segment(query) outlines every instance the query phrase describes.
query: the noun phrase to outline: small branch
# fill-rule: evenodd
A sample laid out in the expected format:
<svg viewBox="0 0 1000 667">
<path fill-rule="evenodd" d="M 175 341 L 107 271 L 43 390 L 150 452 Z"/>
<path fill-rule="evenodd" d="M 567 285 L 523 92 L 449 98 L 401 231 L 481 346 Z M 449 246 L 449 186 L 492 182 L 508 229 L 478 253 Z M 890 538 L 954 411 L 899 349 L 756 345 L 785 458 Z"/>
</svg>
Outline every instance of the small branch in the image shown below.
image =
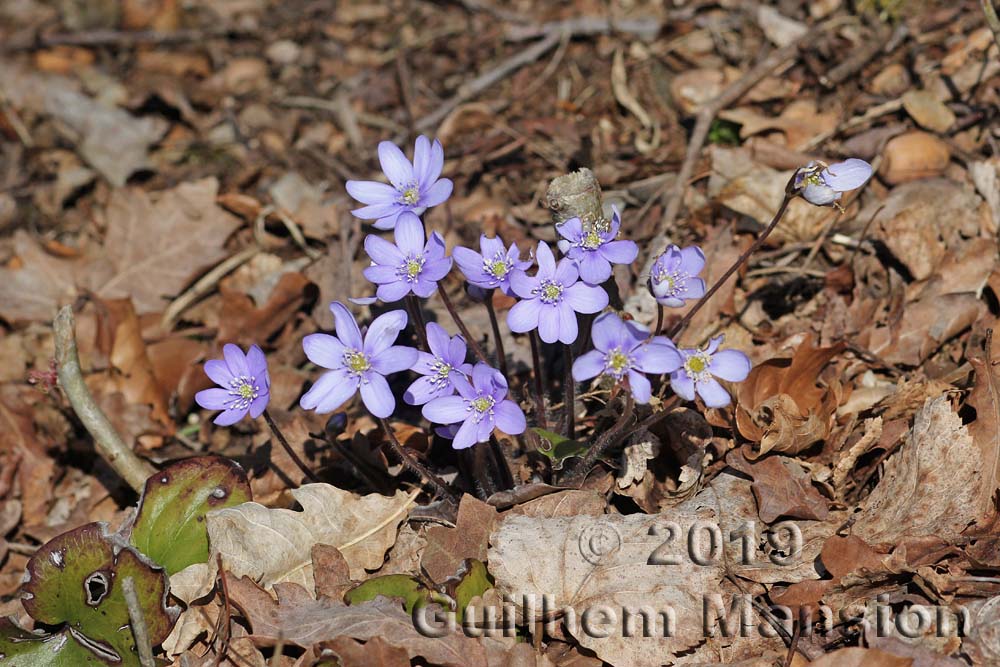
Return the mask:
<svg viewBox="0 0 1000 667">
<path fill-rule="evenodd" d="M 532 330 L 529 334 L 532 355 L 536 410 L 536 419 L 538 423 L 538 427 L 544 430 L 548 430 L 545 408 L 544 386 L 539 348 L 540 344 L 538 338 L 537 330 Z"/>
<path fill-rule="evenodd" d="M 999 51 L 1000 51 L 1000 17 L 997 12 L 996 8 L 993 4 L 993 0 L 981 0 L 987 23 L 992 31 Z"/>
<path fill-rule="evenodd" d="M 438 290 L 443 303 L 469 345 L 476 357 L 485 363 L 489 364 L 489 360 L 459 315 L 443 286 L 439 285 Z"/>
<path fill-rule="evenodd" d="M 283 434 L 267 410 L 264 410 L 263 416 L 271 431 L 289 456 L 295 464 L 305 475 L 311 482 L 319 482 L 320 480 L 306 464 L 302 461 L 292 448 Z"/>
<path fill-rule="evenodd" d="M 438 492 L 446 497 L 456 499 L 460 497 L 459 493 L 450 487 L 436 475 L 410 455 L 398 440 L 389 422 L 384 418 L 379 418 L 380 423 L 387 436 L 390 446 L 405 466 L 436 488 Z"/>
<path fill-rule="evenodd" d="M 122 590 L 126 601 L 131 630 L 134 637 L 139 656 L 141 667 L 156 667 L 153 656 L 147 627 L 136 592 L 132 577 L 125 577 L 122 583 Z"/>
<path fill-rule="evenodd" d="M 152 466 L 138 457 L 123 441 L 94 399 L 82 376 L 75 338 L 75 324 L 72 307 L 66 305 L 59 312 L 54 322 L 54 334 L 59 383 L 75 412 L 93 439 L 97 452 L 137 493 L 141 493 L 148 478 L 157 472 Z"/>
</svg>

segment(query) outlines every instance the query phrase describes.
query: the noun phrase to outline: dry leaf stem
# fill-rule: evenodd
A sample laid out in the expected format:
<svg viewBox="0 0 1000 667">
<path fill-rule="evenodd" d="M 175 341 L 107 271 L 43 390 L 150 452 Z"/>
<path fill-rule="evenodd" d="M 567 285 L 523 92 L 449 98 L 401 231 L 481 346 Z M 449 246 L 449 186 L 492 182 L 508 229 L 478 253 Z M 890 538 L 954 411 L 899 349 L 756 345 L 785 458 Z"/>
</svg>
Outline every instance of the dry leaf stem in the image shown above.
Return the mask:
<svg viewBox="0 0 1000 667">
<path fill-rule="evenodd" d="M 125 577 L 122 583 L 122 591 L 126 601 L 130 625 L 137 649 L 142 667 L 155 667 L 156 663 L 153 657 L 148 630 L 141 608 L 132 577 Z"/>
<path fill-rule="evenodd" d="M 1000 49 L 1000 17 L 997 12 L 996 8 L 993 4 L 993 0 L 981 0 L 981 2 L 986 19 L 989 26 L 994 35 L 994 39 L 997 45 L 998 49 Z"/>
<path fill-rule="evenodd" d="M 534 390 L 536 410 L 536 418 L 538 423 L 538 427 L 544 430 L 548 430 L 545 408 L 544 385 L 542 373 L 542 368 L 539 349 L 540 345 L 536 329 L 529 332 L 529 339 L 531 348 L 533 368 Z"/>
<path fill-rule="evenodd" d="M 94 440 L 96 450 L 105 460 L 137 493 L 141 493 L 147 479 L 157 471 L 152 466 L 141 459 L 126 445 L 96 402 L 84 380 L 80 366 L 75 337 L 75 322 L 71 306 L 65 306 L 59 312 L 54 322 L 54 334 L 59 383 L 74 411 Z"/>
<path fill-rule="evenodd" d="M 564 406 L 566 417 L 566 427 L 565 431 L 566 437 L 571 440 L 575 438 L 575 382 L 572 374 L 573 358 L 572 346 L 568 344 L 563 344 L 563 351 L 565 371 L 564 380 L 564 387 L 565 393 Z"/>
<path fill-rule="evenodd" d="M 380 423 L 387 436 L 390 446 L 405 466 L 435 487 L 438 492 L 444 496 L 456 499 L 460 497 L 459 493 L 450 487 L 436 475 L 410 455 L 398 440 L 394 431 L 388 421 L 384 418 L 379 418 Z"/>
</svg>

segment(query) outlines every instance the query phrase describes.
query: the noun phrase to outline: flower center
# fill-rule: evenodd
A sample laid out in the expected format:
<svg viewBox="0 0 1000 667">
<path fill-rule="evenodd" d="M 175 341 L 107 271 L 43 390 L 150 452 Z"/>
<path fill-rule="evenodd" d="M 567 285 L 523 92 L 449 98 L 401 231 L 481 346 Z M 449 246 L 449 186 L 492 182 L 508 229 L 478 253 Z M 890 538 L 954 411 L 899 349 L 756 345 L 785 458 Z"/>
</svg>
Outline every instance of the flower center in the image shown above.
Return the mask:
<svg viewBox="0 0 1000 667">
<path fill-rule="evenodd" d="M 423 257 L 409 257 L 400 266 L 397 273 L 406 280 L 414 283 L 422 271 L 425 261 Z"/>
<path fill-rule="evenodd" d="M 248 407 L 250 403 L 258 397 L 260 389 L 256 382 L 255 377 L 240 376 L 234 378 L 230 381 L 228 393 L 232 398 L 230 401 L 227 409 L 244 409 Z"/>
<path fill-rule="evenodd" d="M 803 183 L 809 185 L 825 185 L 821 175 L 821 171 L 815 171 L 803 177 Z"/>
<path fill-rule="evenodd" d="M 502 253 L 498 253 L 493 259 L 484 261 L 484 271 L 490 275 L 498 279 L 503 279 L 513 266 Z"/>
<path fill-rule="evenodd" d="M 439 358 L 435 360 L 432 366 L 433 374 L 431 382 L 439 387 L 445 386 L 449 381 L 450 373 L 454 370 L 452 366 Z"/>
<path fill-rule="evenodd" d="M 561 284 L 550 280 L 542 280 L 540 286 L 534 291 L 545 304 L 554 304 L 560 302 L 564 287 Z"/>
<path fill-rule="evenodd" d="M 603 241 L 596 229 L 593 228 L 587 232 L 581 240 L 580 244 L 584 249 L 591 250 L 596 250 L 601 246 Z"/>
<path fill-rule="evenodd" d="M 709 356 L 702 352 L 696 352 L 686 359 L 684 366 L 686 373 L 692 380 L 699 381 L 703 381 L 709 379 L 710 375 L 708 368 L 710 360 Z"/>
<path fill-rule="evenodd" d="M 417 185 L 411 185 L 401 191 L 400 202 L 409 206 L 413 206 L 418 203 L 420 194 Z"/>
<path fill-rule="evenodd" d="M 607 371 L 611 374 L 620 377 L 627 370 L 631 367 L 631 361 L 628 355 L 622 352 L 620 348 L 616 348 L 607 354 L 605 359 Z"/>
<path fill-rule="evenodd" d="M 689 275 L 676 269 L 672 271 L 665 269 L 661 269 L 654 275 L 654 279 L 657 289 L 657 294 L 661 296 L 675 296 L 683 293 L 687 291 L 686 283 Z"/>
<path fill-rule="evenodd" d="M 472 401 L 472 405 L 473 409 L 480 413 L 486 412 L 492 408 L 495 402 L 492 397 L 482 396 Z"/>
<path fill-rule="evenodd" d="M 348 369 L 354 374 L 360 376 L 366 371 L 370 369 L 371 365 L 368 359 L 362 352 L 354 350 L 349 350 L 344 353 L 344 362 Z"/>
</svg>

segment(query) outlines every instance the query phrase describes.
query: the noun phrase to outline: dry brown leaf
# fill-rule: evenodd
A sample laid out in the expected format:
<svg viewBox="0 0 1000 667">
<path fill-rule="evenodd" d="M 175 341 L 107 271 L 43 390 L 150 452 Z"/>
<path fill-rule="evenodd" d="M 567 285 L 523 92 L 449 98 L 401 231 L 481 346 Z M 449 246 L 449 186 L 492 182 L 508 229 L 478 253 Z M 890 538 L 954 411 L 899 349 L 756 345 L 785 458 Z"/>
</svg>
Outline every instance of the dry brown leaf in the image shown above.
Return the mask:
<svg viewBox="0 0 1000 667">
<path fill-rule="evenodd" d="M 851 647 L 833 651 L 810 663 L 810 667 L 912 667 L 914 661 L 910 658 L 899 657 L 889 653 L 875 649 L 868 649 L 856 647 Z"/>
<path fill-rule="evenodd" d="M 978 513 L 978 523 L 987 524 L 997 516 L 996 499 L 997 492 L 1000 487 L 1000 377 L 997 370 L 997 363 L 992 352 L 992 333 L 987 338 L 985 356 L 969 354 L 968 360 L 975 370 L 975 383 L 967 401 L 976 411 L 976 419 L 969 425 L 968 431 L 978 452 L 982 479 L 975 498 L 975 508 Z"/>
<path fill-rule="evenodd" d="M 378 635 L 363 643 L 348 637 L 339 637 L 323 644 L 323 648 L 333 653 L 339 661 L 340 667 L 411 667 L 410 658 L 406 650 L 400 647 L 393 646 Z"/>
<path fill-rule="evenodd" d="M 418 632 L 410 615 L 405 612 L 398 602 L 379 597 L 375 601 L 349 606 L 326 600 L 310 600 L 288 595 L 289 588 L 278 586 L 278 600 L 245 577 L 229 580 L 228 585 L 233 602 L 243 611 L 252 628 L 252 638 L 258 645 L 269 646 L 282 642 L 309 648 L 316 644 L 344 637 L 366 641 L 379 637 L 392 647 L 403 648 L 411 658 L 422 657 L 430 664 L 454 667 L 490 664 L 484 644 L 459 632 L 449 633 L 442 637 L 427 637 Z"/>
<path fill-rule="evenodd" d="M 918 90 L 911 90 L 903 94 L 901 100 L 904 108 L 911 117 L 921 126 L 933 132 L 946 133 L 955 121 L 955 114 L 941 101 L 928 91 Z"/>
<path fill-rule="evenodd" d="M 344 593 L 356 584 L 350 577 L 350 568 L 346 560 L 337 548 L 323 544 L 317 544 L 312 547 L 311 554 L 315 585 L 315 594 L 317 599 L 324 598 L 339 601 L 343 600 Z"/>
<path fill-rule="evenodd" d="M 894 137 L 886 144 L 883 155 L 884 160 L 880 173 L 889 184 L 897 184 L 939 176 L 943 173 L 949 164 L 951 151 L 947 143 L 933 135 L 925 132 L 913 131 Z"/>
<path fill-rule="evenodd" d="M 744 139 L 766 131 L 781 131 L 785 136 L 786 145 L 793 150 L 803 150 L 815 136 L 834 131 L 839 120 L 839 114 L 830 111 L 820 112 L 814 100 L 808 99 L 798 99 L 793 101 L 776 117 L 770 114 L 762 114 L 754 107 L 740 107 L 720 112 L 719 117 L 740 124 L 740 137 Z"/>
<path fill-rule="evenodd" d="M 19 230 L 14 235 L 14 247 L 18 266 L 0 269 L 0 316 L 11 322 L 41 320 L 45 321 L 53 319 L 60 304 L 71 302 L 77 295 L 76 286 L 84 272 L 83 262 L 59 259 L 48 254 L 25 231 Z"/>
<path fill-rule="evenodd" d="M 753 478 L 752 490 L 757 501 L 760 519 L 767 523 L 772 523 L 780 517 L 786 517 L 824 521 L 829 514 L 828 501 L 822 497 L 812 484 L 809 474 L 794 460 L 779 456 L 772 456 L 753 462 L 747 460 L 740 449 L 729 453 L 726 460 L 729 465 Z"/>
<path fill-rule="evenodd" d="M 222 306 L 220 318 L 219 340 L 238 343 L 245 346 L 260 341 L 269 339 L 284 327 L 297 311 L 315 301 L 318 294 L 318 287 L 299 272 L 288 272 L 281 275 L 264 304 L 257 307 L 249 296 L 243 293 L 224 289 L 220 290 L 222 297 Z"/>
<path fill-rule="evenodd" d="M 869 496 L 854 526 L 854 533 L 870 544 L 897 543 L 926 536 L 935 536 L 947 540 L 956 538 L 970 525 L 984 518 L 979 500 L 992 493 L 992 483 L 988 495 L 983 487 L 987 461 L 960 418 L 952 409 L 947 396 L 928 399 L 916 416 L 910 433 L 899 451 L 887 461 L 884 476 Z"/>
<path fill-rule="evenodd" d="M 421 559 L 421 565 L 434 582 L 443 583 L 447 578 L 455 576 L 465 559 L 476 559 L 482 561 L 486 559 L 488 539 L 494 528 L 498 515 L 495 508 L 465 493 L 461 499 L 455 527 L 433 526 L 426 530 L 426 544 Z"/>
</svg>

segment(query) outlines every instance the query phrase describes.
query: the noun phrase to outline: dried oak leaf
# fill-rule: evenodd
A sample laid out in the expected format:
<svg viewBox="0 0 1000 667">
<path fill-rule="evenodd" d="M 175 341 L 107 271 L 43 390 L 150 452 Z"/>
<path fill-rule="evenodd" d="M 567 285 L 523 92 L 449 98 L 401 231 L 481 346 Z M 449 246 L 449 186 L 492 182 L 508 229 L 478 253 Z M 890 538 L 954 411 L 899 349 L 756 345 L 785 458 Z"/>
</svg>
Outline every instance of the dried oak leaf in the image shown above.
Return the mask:
<svg viewBox="0 0 1000 667">
<path fill-rule="evenodd" d="M 16 265 L 0 269 L 0 317 L 10 322 L 48 320 L 54 317 L 59 305 L 72 301 L 77 295 L 76 287 L 84 271 L 84 261 L 60 259 L 49 254 L 24 231 L 18 230 L 14 236 L 14 246 Z"/>
<path fill-rule="evenodd" d="M 756 366 L 745 381 L 738 386 L 737 425 L 742 435 L 755 444 L 753 451 L 747 453 L 749 459 L 757 458 L 771 451 L 797 453 L 826 438 L 833 424 L 840 396 L 839 385 L 819 386 L 816 381 L 825 365 L 843 349 L 843 343 L 824 348 L 813 346 L 811 335 L 807 335 L 796 349 L 791 359 L 771 359 Z"/>
<path fill-rule="evenodd" d="M 997 370 L 997 362 L 992 355 L 992 335 L 988 334 L 984 356 L 969 355 L 969 361 L 975 370 L 975 383 L 967 401 L 976 411 L 976 419 L 967 427 L 977 451 L 982 479 L 975 496 L 975 508 L 978 512 L 977 523 L 988 524 L 995 520 L 997 513 L 995 500 L 1000 484 L 1000 377 Z"/>
<path fill-rule="evenodd" d="M 947 540 L 956 538 L 970 525 L 987 517 L 982 503 L 990 498 L 996 486 L 994 478 L 996 458 L 987 459 L 960 417 L 953 411 L 947 396 L 928 399 L 916 415 L 912 429 L 900 450 L 887 461 L 884 476 L 869 496 L 854 526 L 854 533 L 870 544 L 897 543 L 932 536 Z"/>
<path fill-rule="evenodd" d="M 239 227 L 240 221 L 217 205 L 218 183 L 215 177 L 178 185 L 173 189 L 151 195 L 137 188 L 118 190 L 113 193 L 106 210 L 107 233 L 104 244 L 105 260 L 100 265 L 92 267 L 91 286 L 94 292 L 105 298 L 131 297 L 139 314 L 162 311 L 168 298 L 176 296 L 196 274 L 225 256 L 223 245 L 228 237 Z"/>
<path fill-rule="evenodd" d="M 759 516 L 763 522 L 772 523 L 780 517 L 786 517 L 815 520 L 825 520 L 829 513 L 828 503 L 812 484 L 809 474 L 794 460 L 779 456 L 772 456 L 753 462 L 747 460 L 742 450 L 733 450 L 727 457 L 727 463 L 734 468 L 751 476 L 754 480 L 751 488 L 757 501 Z"/>
<path fill-rule="evenodd" d="M 435 582 L 441 583 L 456 574 L 465 559 L 470 558 L 481 560 L 486 560 L 488 538 L 494 528 L 498 515 L 495 508 L 465 493 L 461 499 L 455 527 L 435 526 L 428 528 L 426 535 L 427 542 L 421 560 L 422 567 Z"/>
<path fill-rule="evenodd" d="M 851 647 L 837 650 L 824 655 L 817 660 L 809 663 L 810 667 L 912 667 L 914 659 L 901 657 L 880 650 Z"/>
<path fill-rule="evenodd" d="M 328 600 L 313 600 L 294 594 L 293 588 L 283 584 L 276 587 L 277 600 L 247 577 L 227 580 L 228 590 L 234 604 L 242 611 L 252 627 L 252 638 L 258 645 L 269 646 L 281 642 L 295 644 L 304 648 L 345 637 L 366 642 L 379 636 L 388 646 L 404 649 L 410 658 L 422 657 L 429 664 L 453 667 L 490 664 L 485 643 L 465 636 L 461 631 L 451 632 L 442 637 L 427 637 L 418 632 L 410 615 L 405 612 L 398 602 L 379 597 L 373 601 L 350 606 Z"/>
</svg>

